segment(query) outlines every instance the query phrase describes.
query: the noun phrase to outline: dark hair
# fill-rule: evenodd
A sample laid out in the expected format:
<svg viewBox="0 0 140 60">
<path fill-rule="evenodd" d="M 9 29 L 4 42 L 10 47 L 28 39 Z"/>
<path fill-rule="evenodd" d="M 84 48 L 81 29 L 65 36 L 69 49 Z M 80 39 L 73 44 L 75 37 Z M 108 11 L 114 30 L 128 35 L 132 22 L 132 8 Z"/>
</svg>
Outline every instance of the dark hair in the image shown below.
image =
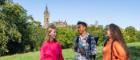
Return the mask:
<svg viewBox="0 0 140 60">
<path fill-rule="evenodd" d="M 77 25 L 81 25 L 80 24 L 86 27 L 87 27 L 87 24 L 86 23 L 82 21 L 78 21 Z"/>
<path fill-rule="evenodd" d="M 114 43 L 114 41 L 118 41 L 122 46 L 125 50 L 127 54 L 128 58 L 129 56 L 129 54 L 128 49 L 124 40 L 122 33 L 120 29 L 117 25 L 113 24 L 111 24 L 107 26 L 107 30 L 110 30 L 110 33 Z"/>
<path fill-rule="evenodd" d="M 123 36 L 120 29 L 117 25 L 113 24 L 111 24 L 107 26 L 107 30 L 110 30 L 111 36 L 113 39 L 113 40 L 117 40 L 121 42 L 124 42 Z"/>
</svg>

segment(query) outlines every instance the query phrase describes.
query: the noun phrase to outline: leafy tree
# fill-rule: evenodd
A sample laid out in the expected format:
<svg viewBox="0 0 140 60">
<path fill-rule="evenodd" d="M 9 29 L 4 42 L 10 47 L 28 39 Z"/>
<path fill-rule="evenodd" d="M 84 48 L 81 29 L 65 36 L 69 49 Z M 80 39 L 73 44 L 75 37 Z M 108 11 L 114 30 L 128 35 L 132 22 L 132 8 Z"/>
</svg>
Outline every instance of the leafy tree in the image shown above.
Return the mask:
<svg viewBox="0 0 140 60">
<path fill-rule="evenodd" d="M 1 21 L 0 25 L 1 23 L 0 27 L 1 25 L 0 32 L 1 30 L 0 34 L 3 34 L 1 35 L 0 36 L 1 37 L 2 37 L 0 40 L 2 40 L 0 44 L 2 48 L 1 47 L 0 50 L 2 49 L 2 52 L 1 50 L 0 55 L 3 55 L 5 53 L 9 53 L 13 52 L 11 48 L 16 46 L 13 46 L 11 42 L 20 43 L 21 41 L 21 34 L 18 29 L 15 23 L 17 21 L 13 21 L 15 20 L 13 19 L 15 15 L 14 14 L 16 10 L 16 8 L 14 11 L 13 7 L 16 6 L 10 3 L 13 3 L 9 1 L 11 0 L 1 0 L 6 4 L 1 5 L 0 8 L 0 23 Z M 16 48 L 13 49 L 16 51 Z"/>
<path fill-rule="evenodd" d="M 6 3 L 12 3 L 12 0 L 0 0 L 0 5 L 4 5 Z"/>
<path fill-rule="evenodd" d="M 136 37 L 136 29 L 134 27 L 130 26 L 128 27 L 126 27 L 123 34 L 124 34 L 124 39 L 127 40 L 125 41 L 130 43 L 131 42 L 135 42 L 137 40 Z"/>
<path fill-rule="evenodd" d="M 5 34 L 7 34 L 7 30 L 8 28 L 6 26 L 6 22 L 5 22 L 1 20 L 0 21 L 0 55 L 5 54 L 3 53 L 9 51 L 5 48 L 7 48 L 6 44 L 7 44 L 9 37 Z"/>
<path fill-rule="evenodd" d="M 61 27 L 63 28 L 58 28 L 57 31 L 57 38 L 61 43 L 63 47 L 63 48 L 67 48 L 72 46 L 73 44 L 74 39 L 75 37 L 76 31 L 71 28 L 73 27 Z"/>
<path fill-rule="evenodd" d="M 140 31 L 137 31 L 136 34 L 137 41 L 140 41 Z"/>
<path fill-rule="evenodd" d="M 1 55 L 8 54 L 13 54 L 19 52 L 25 52 L 29 51 L 33 49 L 37 49 L 34 47 L 35 48 L 31 48 L 34 42 L 35 44 L 36 42 L 37 44 L 38 40 L 40 40 L 40 38 L 44 38 L 42 37 L 41 36 L 42 36 L 44 32 L 42 31 L 43 29 L 39 23 L 38 23 L 35 21 L 34 21 L 32 17 L 27 15 L 26 11 L 23 7 L 18 4 L 12 3 L 12 0 L 0 0 L 2 4 L 3 1 L 3 3 L 4 4 L 0 5 L 0 38 L 1 36 L 0 41 L 0 53 Z M 34 35 L 32 32 L 33 30 L 35 34 L 36 33 L 36 35 L 40 35 L 39 36 L 39 37 L 37 36 L 35 36 L 39 38 L 38 39 L 37 41 L 37 39 L 36 38 L 35 42 L 33 40 L 35 39 L 32 39 L 35 37 Z M 28 31 L 28 30 L 32 29 L 32 31 Z M 29 22 L 31 20 L 34 22 Z M 31 28 L 34 27 L 36 28 Z M 39 32 L 37 33 L 35 32 Z M 33 36 L 34 36 L 34 37 L 31 37 Z M 32 41 L 32 45 L 31 44 Z M 41 44 L 40 42 L 39 44 Z M 36 44 L 35 46 L 37 46 Z M 39 48 L 38 46 L 37 48 Z"/>
<path fill-rule="evenodd" d="M 94 36 L 94 37 L 98 37 L 99 38 L 98 41 L 97 45 L 102 45 L 103 43 L 104 38 L 103 40 L 104 34 L 104 29 L 102 25 L 97 26 L 97 27 L 93 25 L 88 27 L 88 32 Z"/>
<path fill-rule="evenodd" d="M 45 35 L 46 31 L 46 29 L 42 28 L 41 24 L 39 23 L 41 22 L 37 22 L 33 20 L 30 22 L 29 21 L 28 30 L 30 32 L 29 35 L 30 39 L 29 44 L 30 50 L 33 51 L 39 50 L 41 45 L 44 40 Z"/>
</svg>

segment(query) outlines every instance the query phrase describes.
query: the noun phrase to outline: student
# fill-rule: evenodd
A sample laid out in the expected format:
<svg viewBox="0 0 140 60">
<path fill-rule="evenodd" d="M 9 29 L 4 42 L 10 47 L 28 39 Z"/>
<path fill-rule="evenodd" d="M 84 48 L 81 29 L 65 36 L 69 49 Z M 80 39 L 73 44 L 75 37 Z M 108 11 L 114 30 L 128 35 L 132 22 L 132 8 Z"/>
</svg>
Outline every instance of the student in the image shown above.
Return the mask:
<svg viewBox="0 0 140 60">
<path fill-rule="evenodd" d="M 53 24 L 49 26 L 48 29 L 47 40 L 46 38 L 41 48 L 40 55 L 40 60 L 64 60 L 62 55 L 62 51 L 60 43 L 56 40 L 56 28 Z"/>
<path fill-rule="evenodd" d="M 95 42 L 94 37 L 87 32 L 87 24 L 84 22 L 80 21 L 77 23 L 77 27 L 79 35 L 76 37 L 74 46 L 74 50 L 76 53 L 75 59 L 78 60 L 95 60 L 96 54 L 96 40 Z"/>
<path fill-rule="evenodd" d="M 103 60 L 129 60 L 129 55 L 127 47 L 125 42 L 123 38 L 123 36 L 118 26 L 114 24 L 111 24 L 107 26 L 107 30 L 108 40 L 107 39 L 104 45 L 103 52 Z"/>
</svg>

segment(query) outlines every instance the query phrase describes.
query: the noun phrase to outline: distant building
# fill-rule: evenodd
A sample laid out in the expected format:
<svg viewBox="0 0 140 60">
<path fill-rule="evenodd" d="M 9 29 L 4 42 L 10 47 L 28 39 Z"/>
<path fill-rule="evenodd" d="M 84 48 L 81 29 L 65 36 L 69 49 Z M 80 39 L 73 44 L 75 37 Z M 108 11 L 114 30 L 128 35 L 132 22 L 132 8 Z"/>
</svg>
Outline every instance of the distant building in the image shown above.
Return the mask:
<svg viewBox="0 0 140 60">
<path fill-rule="evenodd" d="M 95 24 L 95 27 L 98 27 L 98 21 L 96 19 L 94 26 Z"/>
<path fill-rule="evenodd" d="M 49 22 L 49 16 L 48 7 L 46 6 L 44 13 L 44 23 L 43 28 L 48 28 Z M 58 21 L 52 23 L 56 25 L 56 27 L 66 27 L 67 25 L 66 19 L 65 21 L 63 21 L 59 19 L 58 20 Z"/>
<path fill-rule="evenodd" d="M 44 13 L 44 23 L 43 27 L 46 28 L 48 27 L 49 23 L 49 14 L 47 6 L 46 7 Z"/>
<path fill-rule="evenodd" d="M 54 22 L 53 22 L 56 26 L 57 27 L 66 27 L 67 25 L 66 19 L 65 21 L 59 19 L 58 21 Z"/>
</svg>

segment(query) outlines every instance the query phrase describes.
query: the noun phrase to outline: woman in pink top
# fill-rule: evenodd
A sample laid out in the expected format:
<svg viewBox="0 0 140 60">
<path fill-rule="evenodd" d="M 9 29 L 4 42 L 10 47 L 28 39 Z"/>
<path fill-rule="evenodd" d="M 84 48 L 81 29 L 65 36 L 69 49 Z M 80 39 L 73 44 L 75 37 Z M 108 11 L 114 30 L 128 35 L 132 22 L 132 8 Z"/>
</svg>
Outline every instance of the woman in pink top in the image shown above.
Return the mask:
<svg viewBox="0 0 140 60">
<path fill-rule="evenodd" d="M 48 30 L 47 39 L 45 39 L 46 41 L 45 40 L 41 48 L 40 55 L 40 60 L 64 60 L 64 59 L 62 55 L 62 51 L 61 46 L 59 42 L 57 42 L 56 37 L 56 27 L 54 25 L 50 25 L 48 28 Z"/>
</svg>

